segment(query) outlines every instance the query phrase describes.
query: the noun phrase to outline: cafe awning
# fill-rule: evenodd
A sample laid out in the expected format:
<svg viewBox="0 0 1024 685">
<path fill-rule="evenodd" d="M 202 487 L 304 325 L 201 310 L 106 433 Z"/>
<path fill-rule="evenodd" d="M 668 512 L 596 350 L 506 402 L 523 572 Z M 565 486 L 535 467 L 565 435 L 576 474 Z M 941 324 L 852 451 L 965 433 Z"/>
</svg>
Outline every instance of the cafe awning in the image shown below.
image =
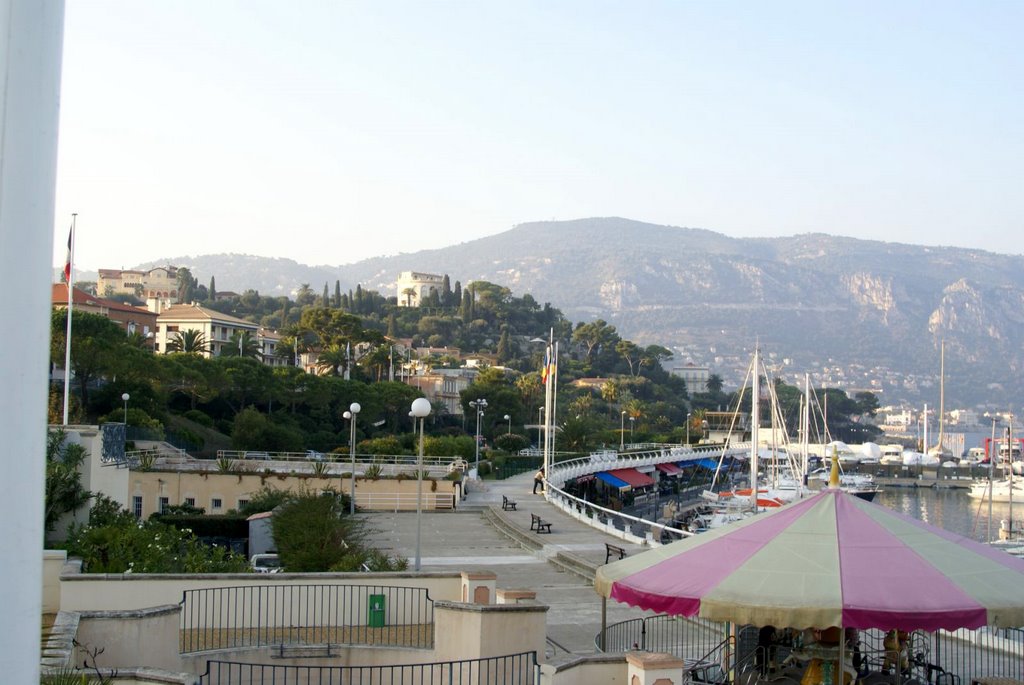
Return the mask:
<svg viewBox="0 0 1024 685">
<path fill-rule="evenodd" d="M 656 469 L 661 472 L 669 476 L 677 476 L 683 471 L 673 463 L 662 463 L 656 465 Z"/>
<path fill-rule="evenodd" d="M 625 468 L 608 471 L 611 475 L 625 482 L 634 488 L 651 486 L 655 485 L 655 481 L 651 477 L 644 474 L 633 468 Z"/>
<path fill-rule="evenodd" d="M 603 481 L 614 488 L 628 488 L 630 484 L 620 478 L 617 478 L 606 471 L 599 471 L 594 474 L 599 480 Z"/>
</svg>

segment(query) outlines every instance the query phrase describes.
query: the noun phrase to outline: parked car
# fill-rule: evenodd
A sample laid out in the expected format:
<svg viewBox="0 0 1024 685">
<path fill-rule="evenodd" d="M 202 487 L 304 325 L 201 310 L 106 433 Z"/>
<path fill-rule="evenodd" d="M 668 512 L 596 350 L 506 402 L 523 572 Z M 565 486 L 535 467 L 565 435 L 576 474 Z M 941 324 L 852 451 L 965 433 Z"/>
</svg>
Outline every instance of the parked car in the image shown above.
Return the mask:
<svg viewBox="0 0 1024 685">
<path fill-rule="evenodd" d="M 326 456 L 322 453 L 314 450 L 307 450 L 305 459 L 311 461 L 321 462 L 326 460 Z"/>
<path fill-rule="evenodd" d="M 246 451 L 243 455 L 243 459 L 270 460 L 270 456 L 267 452 L 257 451 Z"/>
<path fill-rule="evenodd" d="M 279 556 L 275 553 L 264 553 L 253 555 L 250 560 L 251 568 L 257 573 L 278 573 L 282 571 Z"/>
</svg>

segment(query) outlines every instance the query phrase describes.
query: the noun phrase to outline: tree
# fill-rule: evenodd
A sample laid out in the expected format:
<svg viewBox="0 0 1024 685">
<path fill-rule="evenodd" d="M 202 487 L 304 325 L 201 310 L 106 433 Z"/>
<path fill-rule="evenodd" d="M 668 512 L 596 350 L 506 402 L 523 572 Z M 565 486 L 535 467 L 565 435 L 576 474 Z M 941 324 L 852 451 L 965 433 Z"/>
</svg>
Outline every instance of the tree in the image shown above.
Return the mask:
<svg viewBox="0 0 1024 685">
<path fill-rule="evenodd" d="M 325 281 L 321 298 L 321 306 L 327 308 L 325 307 L 330 307 L 330 301 L 329 296 L 328 283 Z"/>
<path fill-rule="evenodd" d="M 711 373 L 705 383 L 705 387 L 708 392 L 712 394 L 717 394 L 721 393 L 724 385 L 722 377 L 718 374 Z"/>
<path fill-rule="evenodd" d="M 405 297 L 406 307 L 412 307 L 412 298 L 415 296 L 416 292 L 415 288 L 411 287 L 407 287 L 402 290 L 402 295 Z"/>
<path fill-rule="evenodd" d="M 321 373 L 326 373 L 333 376 L 341 376 L 343 372 L 347 367 L 349 362 L 349 358 L 347 350 L 345 346 L 338 344 L 330 344 L 319 352 L 316 363 L 317 370 Z"/>
<path fill-rule="evenodd" d="M 507 363 L 513 356 L 508 327 L 506 324 L 501 330 L 501 334 L 497 348 L 497 359 L 498 363 L 503 364 Z"/>
<path fill-rule="evenodd" d="M 336 280 L 333 297 L 332 304 L 333 308 L 337 309 L 341 307 L 342 296 L 341 295 L 340 280 Z"/>
<path fill-rule="evenodd" d="M 308 283 L 302 283 L 296 293 L 295 303 L 299 306 L 305 306 L 313 304 L 315 299 L 315 296 Z"/>
<path fill-rule="evenodd" d="M 453 306 L 452 298 L 453 294 L 449 277 L 447 273 L 443 275 L 441 294 L 440 296 L 442 305 L 446 307 Z"/>
<path fill-rule="evenodd" d="M 620 340 L 615 346 L 616 351 L 628 364 L 630 371 L 630 375 L 636 377 L 640 371 L 641 352 L 640 348 L 632 342 L 627 340 Z"/>
<path fill-rule="evenodd" d="M 82 486 L 79 468 L 86 458 L 86 450 L 80 445 L 67 442 L 67 436 L 63 428 L 50 431 L 47 435 L 44 524 L 45 533 L 52 531 L 60 517 L 67 513 L 73 513 L 89 502 L 93 494 Z"/>
<path fill-rule="evenodd" d="M 72 316 L 71 370 L 78 385 L 82 405 L 88 408 L 89 386 L 106 374 L 112 374 L 119 362 L 119 355 L 127 346 L 127 339 L 123 330 L 114 322 L 104 316 L 74 310 Z M 51 362 L 62 367 L 65 359 L 65 345 L 67 321 L 67 309 L 55 309 L 51 316 Z"/>
<path fill-rule="evenodd" d="M 206 339 L 203 331 L 196 329 L 185 329 L 187 330 L 177 332 L 167 343 L 167 352 L 182 352 L 188 354 L 192 354 L 201 355 L 209 351 L 209 345 Z"/>
<path fill-rule="evenodd" d="M 211 275 L 211 277 L 208 289 L 208 300 L 212 302 L 216 301 L 217 297 L 215 282 L 215 277 Z"/>
<path fill-rule="evenodd" d="M 390 559 L 384 554 L 367 548 L 364 543 L 365 536 L 358 520 L 347 515 L 348 503 L 345 495 L 328 490 L 320 494 L 303 493 L 293 497 L 276 511 L 271 522 L 273 538 L 283 567 L 289 572 L 352 572 L 368 568 L 373 571 L 404 570 L 408 564 L 407 560 L 399 558 Z"/>
<path fill-rule="evenodd" d="M 176 273 L 176 277 L 178 294 L 177 303 L 188 303 L 194 300 L 195 290 L 199 284 L 188 268 L 183 267 L 179 267 Z"/>
<path fill-rule="evenodd" d="M 580 345 L 584 348 L 586 358 L 588 362 L 592 361 L 592 357 L 604 347 L 613 347 L 619 338 L 615 328 L 603 320 L 599 319 L 592 322 L 578 325 L 572 335 L 572 341 Z"/>
</svg>

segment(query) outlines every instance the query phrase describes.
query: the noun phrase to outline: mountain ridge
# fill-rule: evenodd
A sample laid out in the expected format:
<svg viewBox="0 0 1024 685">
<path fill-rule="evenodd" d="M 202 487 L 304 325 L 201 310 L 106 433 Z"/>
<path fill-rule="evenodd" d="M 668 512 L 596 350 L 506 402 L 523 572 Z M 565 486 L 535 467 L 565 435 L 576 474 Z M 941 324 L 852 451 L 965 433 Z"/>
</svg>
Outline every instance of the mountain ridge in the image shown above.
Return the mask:
<svg viewBox="0 0 1024 685">
<path fill-rule="evenodd" d="M 505 232 L 442 248 L 369 259 L 343 266 L 306 266 L 289 259 L 231 255 L 174 258 L 151 263 L 188 266 L 201 283 L 216 275 L 218 290 L 258 289 L 263 295 L 288 294 L 304 282 L 318 292 L 324 282 L 332 289 L 337 280 L 345 291 L 359 285 L 393 296 L 397 274 L 407 270 L 449 274 L 452 281 L 489 280 L 557 307 L 575 322 L 603 318 L 636 342 L 663 344 L 676 350 L 678 358 L 714 366 L 743 355 L 756 341 L 807 368 L 824 368 L 840 359 L 847 367 L 886 367 L 894 373 L 937 377 L 939 341 L 947 339 L 947 390 L 981 401 L 1009 402 L 1009 386 L 1021 384 L 1024 358 L 1019 342 L 1024 334 L 1024 257 L 956 247 L 922 246 L 813 233 L 775 238 L 733 238 L 707 229 L 663 226 L 616 217 L 522 223 Z M 893 379 L 884 391 L 895 394 L 899 384 Z M 921 395 L 920 389 L 906 388 L 909 398 Z"/>
</svg>

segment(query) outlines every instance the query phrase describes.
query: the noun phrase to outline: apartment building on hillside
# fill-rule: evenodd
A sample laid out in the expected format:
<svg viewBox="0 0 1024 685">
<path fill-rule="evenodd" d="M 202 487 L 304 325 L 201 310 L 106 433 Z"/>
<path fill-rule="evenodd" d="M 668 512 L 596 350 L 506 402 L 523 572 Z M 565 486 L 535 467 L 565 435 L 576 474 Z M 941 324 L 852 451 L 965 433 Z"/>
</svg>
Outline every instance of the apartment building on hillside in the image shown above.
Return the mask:
<svg viewBox="0 0 1024 685">
<path fill-rule="evenodd" d="M 202 307 L 195 304 L 177 304 L 165 308 L 158 314 L 155 351 L 166 354 L 170 342 L 176 338 L 179 333 L 190 330 L 201 331 L 207 344 L 204 356 L 210 357 L 219 356 L 226 346 L 234 344 L 231 337 L 236 333 L 248 333 L 254 340 L 258 339 L 260 328 L 258 324 Z"/>
</svg>

